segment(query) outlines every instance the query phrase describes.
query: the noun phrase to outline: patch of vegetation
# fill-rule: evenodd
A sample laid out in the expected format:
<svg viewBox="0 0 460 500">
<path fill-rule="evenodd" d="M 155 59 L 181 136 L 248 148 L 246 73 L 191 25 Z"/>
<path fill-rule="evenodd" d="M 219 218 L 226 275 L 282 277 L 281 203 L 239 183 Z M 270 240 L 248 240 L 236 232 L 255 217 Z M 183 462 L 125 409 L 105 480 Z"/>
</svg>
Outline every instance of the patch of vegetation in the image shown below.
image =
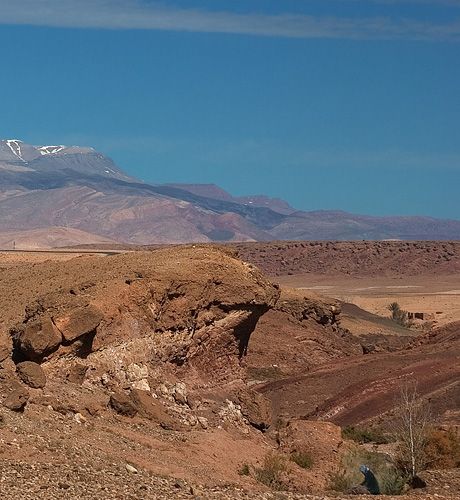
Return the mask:
<svg viewBox="0 0 460 500">
<path fill-rule="evenodd" d="M 280 368 L 276 366 L 272 366 L 265 368 L 248 368 L 247 373 L 249 379 L 261 381 L 268 380 L 274 380 L 279 379 L 284 377 L 284 374 Z"/>
<path fill-rule="evenodd" d="M 329 489 L 334 491 L 346 493 L 350 491 L 352 487 L 359 483 L 355 481 L 353 477 L 354 475 L 345 469 L 341 469 L 335 473 L 330 476 L 329 483 Z"/>
<path fill-rule="evenodd" d="M 245 463 L 243 463 L 238 471 L 238 474 L 242 476 L 249 476 L 250 474 L 250 468 L 249 464 Z"/>
<path fill-rule="evenodd" d="M 357 427 L 353 425 L 348 425 L 342 429 L 342 438 L 354 441 L 358 443 L 365 443 L 386 444 L 394 441 L 394 438 L 390 435 L 384 432 L 379 428 L 366 429 Z"/>
<path fill-rule="evenodd" d="M 387 495 L 402 495 L 404 492 L 408 478 L 404 475 L 400 469 L 396 467 L 390 467 L 381 475 L 380 484 L 381 493 Z"/>
<path fill-rule="evenodd" d="M 448 469 L 460 467 L 460 437 L 454 428 L 450 428 L 446 430 L 432 430 L 428 434 L 425 446 L 426 461 L 429 468 L 438 469 Z"/>
<path fill-rule="evenodd" d="M 417 389 L 417 382 L 402 387 L 394 409 L 395 415 L 395 419 L 393 425 L 398 444 L 397 456 L 398 468 L 404 472 L 411 482 L 415 479 L 419 471 L 424 470 L 427 465 L 425 448 L 430 427 L 429 424 L 431 418 L 429 405 L 425 403 L 420 396 Z"/>
<path fill-rule="evenodd" d="M 340 470 L 330 477 L 329 488 L 332 490 L 345 493 L 350 492 L 350 490 L 363 482 L 364 477 L 359 469 L 361 465 L 367 465 L 375 475 L 379 483 L 381 492 L 383 494 L 397 495 L 402 494 L 406 483 L 406 479 L 397 468 L 389 464 L 387 456 L 379 452 L 363 450 L 357 447 L 351 449 L 343 456 Z"/>
<path fill-rule="evenodd" d="M 294 454 L 290 456 L 290 460 L 294 462 L 300 467 L 304 469 L 311 469 L 314 463 L 314 458 L 312 454 L 310 452 L 306 451 L 302 451 Z"/>
<path fill-rule="evenodd" d="M 408 311 L 402 310 L 397 302 L 392 302 L 386 307 L 391 313 L 391 319 L 398 324 L 406 328 L 409 328 L 413 325 L 413 321 L 408 318 Z"/>
<path fill-rule="evenodd" d="M 264 464 L 262 468 L 254 467 L 254 475 L 256 480 L 274 490 L 280 491 L 284 489 L 282 478 L 284 474 L 287 470 L 286 459 L 283 457 L 274 453 L 269 453 L 264 458 Z"/>
</svg>

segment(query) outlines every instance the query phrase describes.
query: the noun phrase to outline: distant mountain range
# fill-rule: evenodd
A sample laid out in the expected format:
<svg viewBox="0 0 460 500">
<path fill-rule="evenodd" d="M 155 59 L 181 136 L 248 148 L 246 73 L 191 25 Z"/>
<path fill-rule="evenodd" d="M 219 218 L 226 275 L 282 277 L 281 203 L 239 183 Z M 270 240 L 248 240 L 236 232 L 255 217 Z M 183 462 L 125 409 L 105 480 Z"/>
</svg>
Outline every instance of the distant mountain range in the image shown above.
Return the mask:
<svg viewBox="0 0 460 500">
<path fill-rule="evenodd" d="M 82 237 L 85 243 L 90 243 L 91 235 L 96 235 L 94 242 L 101 242 L 101 237 L 122 242 L 137 244 L 229 241 L 310 240 L 375 240 L 390 239 L 413 240 L 460 240 L 460 221 L 418 216 L 377 217 L 351 214 L 341 211 L 298 211 L 281 199 L 262 196 L 235 197 L 214 184 L 152 184 L 141 181 L 123 172 L 109 158 L 90 148 L 71 146 L 32 146 L 17 140 L 0 140 L 0 233 L 21 232 L 23 238 L 29 231 L 54 227 L 62 228 L 49 234 L 59 234 L 55 245 L 60 245 L 65 239 L 62 233 L 67 228 L 91 234 Z M 68 235 L 72 241 L 78 240 L 80 233 L 74 231 Z M 33 239 L 28 238 L 28 246 L 33 245 Z M 48 245 L 53 246 L 52 239 L 47 238 Z"/>
</svg>

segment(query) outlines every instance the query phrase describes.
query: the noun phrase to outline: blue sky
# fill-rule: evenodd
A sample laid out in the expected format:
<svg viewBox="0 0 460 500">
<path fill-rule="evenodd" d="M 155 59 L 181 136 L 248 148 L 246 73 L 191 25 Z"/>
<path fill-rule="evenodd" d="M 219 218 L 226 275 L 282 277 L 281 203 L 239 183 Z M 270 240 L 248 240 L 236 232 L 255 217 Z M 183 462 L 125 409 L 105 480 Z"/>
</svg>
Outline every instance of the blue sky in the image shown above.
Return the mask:
<svg viewBox="0 0 460 500">
<path fill-rule="evenodd" d="M 69 144 L 91 146 L 112 158 L 121 169 L 146 181 L 157 183 L 171 182 L 216 183 L 234 195 L 264 194 L 285 199 L 295 207 L 304 210 L 337 209 L 372 215 L 424 215 L 460 219 L 460 0 L 180 0 L 161 3 L 143 0 L 0 0 L 1 103 L 0 138 L 22 140 L 34 145 Z"/>
</svg>

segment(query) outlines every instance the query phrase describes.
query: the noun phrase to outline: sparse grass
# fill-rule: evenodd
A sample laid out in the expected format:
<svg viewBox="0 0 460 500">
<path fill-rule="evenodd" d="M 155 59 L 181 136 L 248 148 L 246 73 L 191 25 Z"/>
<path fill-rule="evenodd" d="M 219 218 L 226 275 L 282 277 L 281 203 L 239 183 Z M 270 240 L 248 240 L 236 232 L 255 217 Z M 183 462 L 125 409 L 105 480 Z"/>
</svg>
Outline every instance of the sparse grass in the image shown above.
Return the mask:
<svg viewBox="0 0 460 500">
<path fill-rule="evenodd" d="M 294 462 L 299 466 L 304 469 L 311 469 L 314 463 L 314 458 L 313 456 L 310 452 L 306 451 L 301 451 L 303 452 L 298 452 L 292 455 L 291 454 L 290 460 Z"/>
<path fill-rule="evenodd" d="M 274 453 L 268 453 L 264 459 L 264 464 L 262 468 L 254 467 L 254 475 L 257 481 L 271 488 L 271 489 L 279 491 L 285 489 L 282 480 L 283 475 L 287 470 L 286 459 L 283 457 Z"/>
<path fill-rule="evenodd" d="M 249 476 L 250 474 L 250 469 L 249 464 L 245 463 L 243 463 L 238 471 L 238 474 L 242 476 Z"/>
<path fill-rule="evenodd" d="M 383 432 L 380 428 L 368 429 L 360 428 L 352 425 L 348 425 L 342 429 L 342 438 L 352 440 L 358 443 L 369 443 L 384 444 L 395 441 L 391 435 Z"/>
<path fill-rule="evenodd" d="M 280 368 L 275 366 L 271 366 L 266 368 L 248 368 L 247 373 L 249 378 L 253 380 L 263 381 L 264 380 L 274 380 L 278 379 L 283 378 L 284 374 Z"/>
</svg>

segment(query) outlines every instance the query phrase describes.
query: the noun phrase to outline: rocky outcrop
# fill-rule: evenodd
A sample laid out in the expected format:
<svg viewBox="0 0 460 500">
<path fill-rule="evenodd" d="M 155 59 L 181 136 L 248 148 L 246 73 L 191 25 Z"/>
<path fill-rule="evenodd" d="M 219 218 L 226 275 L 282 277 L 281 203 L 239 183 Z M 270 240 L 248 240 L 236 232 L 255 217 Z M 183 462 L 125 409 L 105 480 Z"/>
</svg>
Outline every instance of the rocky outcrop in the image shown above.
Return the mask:
<svg viewBox="0 0 460 500">
<path fill-rule="evenodd" d="M 274 307 L 264 315 L 258 323 L 252 336 L 249 346 L 248 366 L 250 374 L 257 380 L 268 380 L 307 371 L 333 358 L 337 359 L 349 356 L 362 354 L 362 347 L 359 340 L 340 325 L 341 309 L 338 301 L 319 296 L 311 292 L 282 286 L 280 297 Z"/>
<path fill-rule="evenodd" d="M 31 388 L 43 388 L 46 383 L 46 376 L 43 370 L 40 365 L 31 361 L 26 361 L 24 362 L 18 363 L 16 367 L 19 378 Z"/>
<path fill-rule="evenodd" d="M 272 402 L 264 396 L 262 394 L 248 388 L 244 388 L 238 392 L 237 396 L 241 409 L 242 414 L 247 418 L 250 424 L 260 430 L 265 430 L 270 427 L 272 416 Z"/>
<path fill-rule="evenodd" d="M 57 328 L 63 336 L 65 342 L 69 343 L 80 337 L 94 332 L 102 320 L 104 316 L 103 312 L 100 309 L 93 305 L 89 304 L 87 306 L 71 310 L 69 314 L 65 316 L 55 318 L 54 322 Z"/>
<path fill-rule="evenodd" d="M 45 316 L 35 321 L 28 322 L 24 328 L 19 330 L 19 334 L 15 336 L 20 350 L 28 359 L 35 360 L 41 360 L 45 356 L 56 350 L 61 343 L 62 339 L 62 335 L 54 324 L 51 318 Z"/>
<path fill-rule="evenodd" d="M 310 319 L 321 325 L 330 325 L 336 328 L 339 324 L 339 316 L 341 312 L 339 302 L 332 299 L 321 298 L 311 293 L 286 287 L 283 287 L 283 292 L 274 309 L 287 314 L 299 321 L 304 321 Z"/>
<path fill-rule="evenodd" d="M 26 388 L 23 387 L 18 384 L 14 384 L 11 392 L 9 393 L 4 402 L 4 406 L 9 409 L 15 411 L 22 411 L 30 397 L 29 392 Z"/>
<path fill-rule="evenodd" d="M 246 375 L 243 359 L 246 354 L 250 337 L 260 317 L 275 305 L 280 293 L 279 288 L 268 281 L 257 268 L 238 260 L 233 251 L 207 246 L 190 246 L 151 252 L 139 252 L 103 258 L 76 259 L 68 262 L 37 264 L 22 276 L 24 287 L 29 290 L 27 283 L 41 284 L 23 305 L 22 313 L 10 327 L 17 375 L 34 390 L 45 385 L 44 371 L 53 382 L 47 382 L 47 391 L 51 396 L 59 381 L 106 391 L 112 408 L 118 413 L 127 416 L 139 415 L 172 429 L 179 422 L 189 425 L 207 426 L 208 412 L 220 411 L 222 398 L 230 401 L 236 388 L 244 388 Z M 271 419 L 268 400 L 251 390 L 240 400 L 245 416 L 235 407 L 236 421 L 245 419 L 261 430 L 267 428 Z M 43 401 L 62 412 L 82 412 L 81 405 L 61 404 L 58 398 L 41 398 L 34 393 L 35 401 Z M 189 395 L 193 401 L 203 397 L 215 398 L 215 405 L 196 415 L 188 402 Z M 162 387 L 169 388 L 164 394 Z"/>
</svg>

